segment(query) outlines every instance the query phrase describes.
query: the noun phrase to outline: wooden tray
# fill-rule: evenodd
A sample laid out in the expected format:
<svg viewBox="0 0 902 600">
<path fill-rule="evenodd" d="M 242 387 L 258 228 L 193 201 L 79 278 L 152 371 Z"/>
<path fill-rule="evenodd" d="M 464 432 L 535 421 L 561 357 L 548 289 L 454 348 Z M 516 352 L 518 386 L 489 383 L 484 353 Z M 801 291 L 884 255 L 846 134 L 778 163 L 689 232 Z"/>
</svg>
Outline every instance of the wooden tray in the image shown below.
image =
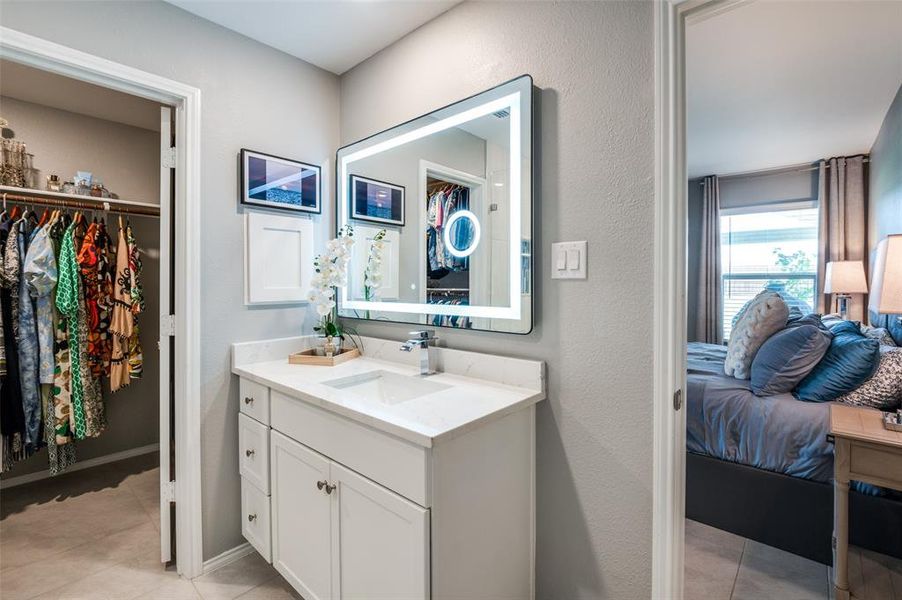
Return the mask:
<svg viewBox="0 0 902 600">
<path fill-rule="evenodd" d="M 296 364 L 322 366 L 334 366 L 360 356 L 360 351 L 356 348 L 346 348 L 339 354 L 329 357 L 316 355 L 315 349 L 309 349 L 289 355 L 289 364 Z"/>
</svg>

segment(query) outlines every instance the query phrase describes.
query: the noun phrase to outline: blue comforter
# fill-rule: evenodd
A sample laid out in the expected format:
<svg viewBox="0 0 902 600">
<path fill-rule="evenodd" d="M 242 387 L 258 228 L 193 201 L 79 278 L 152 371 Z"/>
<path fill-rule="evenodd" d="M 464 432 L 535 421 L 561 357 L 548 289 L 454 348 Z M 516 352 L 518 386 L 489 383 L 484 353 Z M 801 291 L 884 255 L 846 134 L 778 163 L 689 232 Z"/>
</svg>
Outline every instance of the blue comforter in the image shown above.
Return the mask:
<svg viewBox="0 0 902 600">
<path fill-rule="evenodd" d="M 822 482 L 833 481 L 833 445 L 826 440 L 829 430 L 829 404 L 798 401 L 790 393 L 758 398 L 751 392 L 748 381 L 725 376 L 723 369 L 726 347 L 697 343 L 689 343 L 688 348 L 687 404 L 687 447 L 689 451 L 780 473 Z"/>
</svg>

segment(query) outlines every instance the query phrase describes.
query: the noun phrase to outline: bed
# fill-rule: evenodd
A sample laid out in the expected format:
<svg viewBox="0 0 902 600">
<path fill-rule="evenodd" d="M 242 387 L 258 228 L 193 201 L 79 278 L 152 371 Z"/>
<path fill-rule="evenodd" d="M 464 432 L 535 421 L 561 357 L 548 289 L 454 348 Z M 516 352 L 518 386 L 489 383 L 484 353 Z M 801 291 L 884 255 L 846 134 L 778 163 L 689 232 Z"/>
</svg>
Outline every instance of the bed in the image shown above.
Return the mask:
<svg viewBox="0 0 902 600">
<path fill-rule="evenodd" d="M 735 379 L 722 374 L 726 347 L 691 342 L 688 347 L 686 408 L 687 443 L 686 517 L 827 564 L 832 564 L 833 476 L 833 447 L 829 435 L 829 404 L 798 401 L 790 393 L 758 398 L 751 392 L 748 381 Z M 850 543 L 902 559 L 902 497 L 855 481 L 850 497 Z"/>
</svg>

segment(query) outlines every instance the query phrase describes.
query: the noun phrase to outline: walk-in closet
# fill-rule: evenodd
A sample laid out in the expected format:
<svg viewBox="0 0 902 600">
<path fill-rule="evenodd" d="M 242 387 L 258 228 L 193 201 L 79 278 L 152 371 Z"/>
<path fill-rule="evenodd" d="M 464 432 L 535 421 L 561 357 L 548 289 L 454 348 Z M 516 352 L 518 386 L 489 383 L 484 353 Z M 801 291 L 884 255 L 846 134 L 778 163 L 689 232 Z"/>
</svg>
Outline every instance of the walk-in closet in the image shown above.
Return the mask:
<svg viewBox="0 0 902 600">
<path fill-rule="evenodd" d="M 125 545 L 141 550 L 148 562 L 160 564 L 160 458 L 171 447 L 165 439 L 161 449 L 161 387 L 168 394 L 169 364 L 161 370 L 161 315 L 171 312 L 160 304 L 170 289 L 160 283 L 171 271 L 160 259 L 171 255 L 161 245 L 161 201 L 170 195 L 166 165 L 161 165 L 161 151 L 171 134 L 171 110 L 154 102 L 6 60 L 0 62 L 0 122 L 2 126 L 2 171 L 0 175 L 0 300 L 2 304 L 2 352 L 0 356 L 0 490 L 0 545 L 6 589 L 50 591 L 64 587 L 81 554 L 106 550 L 111 556 Z M 85 568 L 98 568 L 106 563 L 97 559 Z"/>
</svg>

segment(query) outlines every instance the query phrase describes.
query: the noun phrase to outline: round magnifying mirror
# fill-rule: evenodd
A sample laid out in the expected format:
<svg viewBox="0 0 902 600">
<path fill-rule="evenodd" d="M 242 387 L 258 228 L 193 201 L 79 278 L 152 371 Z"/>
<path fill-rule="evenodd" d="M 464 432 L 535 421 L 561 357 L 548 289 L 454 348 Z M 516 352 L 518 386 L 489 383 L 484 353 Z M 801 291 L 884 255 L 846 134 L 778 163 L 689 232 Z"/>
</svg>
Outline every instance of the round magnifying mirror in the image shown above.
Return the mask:
<svg viewBox="0 0 902 600">
<path fill-rule="evenodd" d="M 443 227 L 443 239 L 446 250 L 455 257 L 462 258 L 470 256 L 477 248 L 480 240 L 481 230 L 479 222 L 475 214 L 468 210 L 458 210 L 451 214 Z"/>
</svg>

